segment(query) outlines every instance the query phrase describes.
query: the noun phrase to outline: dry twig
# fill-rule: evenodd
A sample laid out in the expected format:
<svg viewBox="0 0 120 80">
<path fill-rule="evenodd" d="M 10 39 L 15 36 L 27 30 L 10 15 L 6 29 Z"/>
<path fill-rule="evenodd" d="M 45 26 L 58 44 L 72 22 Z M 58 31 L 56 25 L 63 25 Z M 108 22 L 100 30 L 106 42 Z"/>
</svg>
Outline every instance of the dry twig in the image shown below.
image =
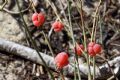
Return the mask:
<svg viewBox="0 0 120 80">
<path fill-rule="evenodd" d="M 10 41 L 5 40 L 1 38 L 0 39 L 0 50 L 2 50 L 8 52 L 10 54 L 11 54 L 23 57 L 24 58 L 39 64 L 43 65 L 42 61 L 39 57 L 37 53 L 34 49 L 27 47 L 24 46 Z M 96 76 L 94 77 L 102 79 L 106 79 L 111 76 L 112 76 L 112 74 L 110 70 L 109 71 L 109 67 L 108 64 L 104 64 L 100 66 L 99 67 L 98 69 L 96 66 L 95 70 L 96 68 Z M 40 52 L 41 55 L 44 59 L 49 68 L 50 68 L 55 70 L 54 58 L 48 55 L 44 54 Z M 117 57 L 112 60 L 107 62 L 111 65 L 109 66 L 113 66 L 115 67 L 114 69 L 114 73 L 117 74 L 119 73 L 120 61 L 120 56 Z M 81 64 L 80 63 L 79 68 L 81 72 L 81 76 L 83 77 L 87 77 L 88 76 L 84 76 L 88 74 L 88 69 L 86 65 L 85 64 Z M 65 71 L 66 75 L 73 75 L 74 68 L 70 65 L 66 66 L 68 67 L 65 67 L 63 71 Z M 91 67 L 91 71 L 93 74 L 93 68 L 91 65 L 90 69 Z"/>
</svg>

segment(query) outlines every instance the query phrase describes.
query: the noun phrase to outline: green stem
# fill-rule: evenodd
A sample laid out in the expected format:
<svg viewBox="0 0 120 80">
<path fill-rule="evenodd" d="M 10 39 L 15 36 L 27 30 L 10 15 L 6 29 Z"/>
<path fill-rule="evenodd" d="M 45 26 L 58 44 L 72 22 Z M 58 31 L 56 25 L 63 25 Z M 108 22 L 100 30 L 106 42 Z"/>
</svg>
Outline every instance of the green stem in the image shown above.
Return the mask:
<svg viewBox="0 0 120 80">
<path fill-rule="evenodd" d="M 75 44 L 76 46 L 75 41 L 73 31 L 71 18 L 71 13 L 70 15 L 71 11 L 70 13 L 70 7 L 69 0 L 67 1 L 68 5 L 68 11 L 69 15 L 68 13 L 69 17 L 69 22 L 71 35 L 73 43 L 73 47 L 75 48 Z M 78 75 L 79 80 L 81 80 L 81 77 L 79 67 L 78 58 L 77 54 L 75 54 L 76 63 L 77 67 Z M 75 52 L 76 53 L 76 49 Z"/>
<path fill-rule="evenodd" d="M 95 66 L 95 57 L 93 57 L 93 80 L 95 80 L 95 73 L 96 75 Z"/>
<path fill-rule="evenodd" d="M 103 33 L 102 28 L 102 23 L 103 23 L 101 18 L 100 17 L 99 15 L 100 23 L 100 40 L 101 42 L 99 43 L 103 44 L 103 36 L 101 35 L 103 35 L 102 31 Z"/>
<path fill-rule="evenodd" d="M 46 41 L 49 48 L 52 56 L 54 57 L 54 53 L 51 46 L 47 37 L 44 32 L 43 30 L 42 32 L 41 32 L 45 39 L 45 41 Z M 35 6 L 32 0 L 29 1 L 32 3 L 32 7 L 35 13 L 36 12 L 38 11 L 35 9 Z"/>
<path fill-rule="evenodd" d="M 84 42 L 85 50 L 85 54 L 87 51 L 87 47 L 86 40 L 85 27 L 83 18 L 82 7 L 82 0 L 78 0 L 80 1 L 80 15 L 82 26 L 84 38 Z M 87 62 L 88 70 L 88 80 L 91 80 L 91 77 L 90 64 L 89 62 L 90 60 L 88 53 L 86 57 L 88 58 L 86 58 Z"/>
<path fill-rule="evenodd" d="M 51 76 L 52 80 L 54 80 L 53 74 L 51 72 L 47 66 L 46 62 L 44 60 L 39 52 L 39 48 L 37 46 L 35 42 L 32 38 L 32 36 L 29 30 L 25 21 L 23 17 L 23 13 L 21 11 L 20 6 L 18 0 L 16 0 L 17 5 L 20 12 L 20 15 L 23 21 L 24 27 L 26 31 L 27 32 L 33 46 L 38 54 L 44 65 L 46 69 Z"/>
<path fill-rule="evenodd" d="M 43 36 L 44 36 L 49 48 L 52 55 L 54 58 L 54 53 L 51 46 L 47 37 L 43 31 L 42 32 Z"/>
<path fill-rule="evenodd" d="M 97 8 L 95 14 L 93 21 L 93 24 L 91 37 L 91 43 L 92 41 L 94 37 L 93 38 L 95 29 L 96 23 L 96 21 L 97 17 L 96 19 L 97 15 L 101 2 L 101 0 L 100 0 Z"/>
<path fill-rule="evenodd" d="M 87 60 L 88 72 L 88 80 L 91 80 L 91 73 L 90 66 L 90 62 L 89 64 L 90 60 L 88 53 L 87 56 Z"/>
<path fill-rule="evenodd" d="M 76 62 L 74 62 L 74 72 L 75 70 L 74 75 L 74 80 L 77 80 L 76 71 L 77 73 L 76 66 Z"/>
<path fill-rule="evenodd" d="M 96 27 L 95 27 L 97 23 L 97 18 L 98 12 L 101 2 L 101 0 L 100 0 L 97 8 L 96 7 L 95 15 L 93 20 L 93 24 L 91 37 L 91 43 L 94 39 L 95 42 L 96 29 Z M 95 57 L 93 57 L 93 80 L 95 80 Z"/>
<path fill-rule="evenodd" d="M 65 78 L 63 74 L 63 70 L 60 70 L 60 75 L 62 80 L 65 80 Z"/>
</svg>

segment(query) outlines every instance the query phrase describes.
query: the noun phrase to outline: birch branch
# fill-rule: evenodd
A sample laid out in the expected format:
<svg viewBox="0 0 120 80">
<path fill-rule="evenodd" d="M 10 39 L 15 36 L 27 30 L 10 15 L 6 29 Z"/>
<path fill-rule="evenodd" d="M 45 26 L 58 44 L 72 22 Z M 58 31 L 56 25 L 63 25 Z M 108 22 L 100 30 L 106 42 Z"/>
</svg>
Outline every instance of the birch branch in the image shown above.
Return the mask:
<svg viewBox="0 0 120 80">
<path fill-rule="evenodd" d="M 24 58 L 32 61 L 39 64 L 43 65 L 43 64 L 37 53 L 34 49 L 18 44 L 7 40 L 2 39 L 1 37 L 0 40 L 0 50 L 8 52 L 10 54 L 11 54 L 23 57 Z M 95 68 L 96 70 L 96 78 L 102 79 L 106 79 L 110 77 L 111 75 L 112 77 L 112 71 L 111 73 L 108 65 L 107 63 L 105 64 L 104 64 L 100 66 Z M 40 53 L 47 64 L 49 68 L 54 69 L 55 71 L 55 67 L 54 58 L 41 52 Z M 110 64 L 110 66 L 114 66 L 115 67 L 114 69 L 114 73 L 117 75 L 119 72 L 120 62 L 120 58 L 119 56 L 108 62 Z M 80 64 L 79 67 L 81 74 L 82 77 L 86 77 L 87 78 L 88 71 L 87 67 L 88 66 L 84 64 Z M 65 67 L 64 70 L 65 75 L 73 75 L 74 73 L 74 67 L 70 65 L 69 65 Z M 92 74 L 93 72 L 93 67 L 91 66 L 90 66 Z"/>
</svg>

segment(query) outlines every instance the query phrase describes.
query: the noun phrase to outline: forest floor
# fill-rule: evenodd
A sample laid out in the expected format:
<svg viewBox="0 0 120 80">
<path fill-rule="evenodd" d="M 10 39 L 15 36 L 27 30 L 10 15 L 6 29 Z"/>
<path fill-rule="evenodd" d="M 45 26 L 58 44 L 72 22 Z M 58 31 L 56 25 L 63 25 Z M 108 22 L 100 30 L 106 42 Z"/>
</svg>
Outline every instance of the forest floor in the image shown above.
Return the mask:
<svg viewBox="0 0 120 80">
<path fill-rule="evenodd" d="M 111 60 L 118 56 L 120 56 L 120 0 L 106 0 L 101 3 L 101 4 L 99 8 L 99 13 L 97 17 L 99 21 L 98 20 L 98 24 L 96 28 L 96 42 L 101 44 L 103 48 L 101 55 L 104 59 Z M 43 66 L 37 64 L 18 56 L 11 55 L 4 51 L 0 51 L 0 80 L 48 80 L 48 75 L 47 77 L 46 72 Z M 15 0 L 8 0 L 8 2 L 5 6 L 0 12 L 0 38 L 2 38 L 23 45 L 33 48 L 33 47 L 29 41 L 30 40 L 26 40 L 25 31 L 23 27 L 23 22 L 20 16 L 18 8 L 16 3 Z M 29 0 L 19 0 L 20 5 L 22 10 L 26 10 L 23 13 L 24 17 L 32 36 L 35 41 L 41 52 L 47 52 L 48 55 L 50 55 L 50 51 L 46 43 L 45 44 L 44 36 L 39 33 L 39 32 L 44 31 L 47 36 L 51 28 L 51 24 L 57 19 L 56 15 L 51 7 L 49 3 L 45 2 L 48 0 L 33 0 L 37 12 L 44 12 L 46 17 L 46 20 L 43 26 L 38 29 L 38 28 L 34 27 L 33 23 L 32 22 L 31 17 L 34 12 L 31 6 L 29 9 L 27 9 L 30 4 Z M 72 56 L 72 51 L 68 49 L 71 42 L 71 39 L 68 32 L 65 29 L 58 33 L 53 32 L 51 35 L 50 40 L 49 40 L 54 53 L 56 53 L 53 55 L 55 55 L 60 52 L 63 51 L 69 52 L 69 55 Z M 86 30 L 87 42 L 88 43 L 90 39 L 90 36 L 89 31 L 92 31 L 93 20 L 96 8 L 99 4 L 99 0 L 84 0 L 83 5 L 83 16 L 86 28 L 84 29 Z M 83 38 L 82 29 L 80 22 L 81 21 L 79 12 L 75 6 L 75 1 L 80 1 L 78 0 L 70 0 L 71 8 L 71 13 L 73 29 L 74 35 L 76 42 L 81 43 Z M 57 13 L 64 22 L 69 17 L 67 9 L 68 7 L 66 0 L 51 0 L 51 3 L 55 3 L 54 4 L 57 10 Z M 96 60 L 97 65 L 100 65 L 106 62 L 103 60 L 98 56 L 97 55 Z M 0 0 L 0 5 L 2 5 L 5 0 Z M 70 77 L 67 77 L 66 80 L 74 80 Z M 84 58 L 83 55 L 82 58 Z"/>
</svg>

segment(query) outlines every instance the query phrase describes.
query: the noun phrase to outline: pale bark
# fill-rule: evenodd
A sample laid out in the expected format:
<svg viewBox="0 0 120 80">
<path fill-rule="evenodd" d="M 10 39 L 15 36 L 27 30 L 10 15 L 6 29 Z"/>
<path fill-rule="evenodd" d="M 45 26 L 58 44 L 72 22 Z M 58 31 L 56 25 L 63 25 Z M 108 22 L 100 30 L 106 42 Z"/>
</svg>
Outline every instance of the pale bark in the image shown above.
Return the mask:
<svg viewBox="0 0 120 80">
<path fill-rule="evenodd" d="M 43 64 L 37 53 L 34 49 L 18 44 L 7 40 L 5 40 L 1 38 L 0 39 L 0 50 L 2 50 L 8 52 L 10 54 L 12 54 L 23 57 L 24 58 L 32 61 L 39 64 L 43 65 Z M 99 68 L 96 67 L 96 78 L 102 78 L 100 79 L 104 78 L 107 78 L 113 75 L 111 74 L 113 73 L 111 73 L 107 64 L 102 64 L 104 65 L 99 66 Z M 54 58 L 48 55 L 41 52 L 40 53 L 47 64 L 49 68 L 51 68 L 55 70 Z M 114 66 L 115 68 L 114 70 L 116 74 L 118 74 L 120 61 L 120 57 L 119 56 L 108 62 L 110 64 L 110 66 Z M 87 65 L 83 64 L 79 64 L 79 68 L 81 72 L 81 74 L 83 77 L 87 77 L 88 72 Z M 66 66 L 64 69 L 65 75 L 73 75 L 74 69 L 75 68 L 70 65 Z M 91 72 L 93 72 L 93 68 L 91 65 Z"/>
</svg>

